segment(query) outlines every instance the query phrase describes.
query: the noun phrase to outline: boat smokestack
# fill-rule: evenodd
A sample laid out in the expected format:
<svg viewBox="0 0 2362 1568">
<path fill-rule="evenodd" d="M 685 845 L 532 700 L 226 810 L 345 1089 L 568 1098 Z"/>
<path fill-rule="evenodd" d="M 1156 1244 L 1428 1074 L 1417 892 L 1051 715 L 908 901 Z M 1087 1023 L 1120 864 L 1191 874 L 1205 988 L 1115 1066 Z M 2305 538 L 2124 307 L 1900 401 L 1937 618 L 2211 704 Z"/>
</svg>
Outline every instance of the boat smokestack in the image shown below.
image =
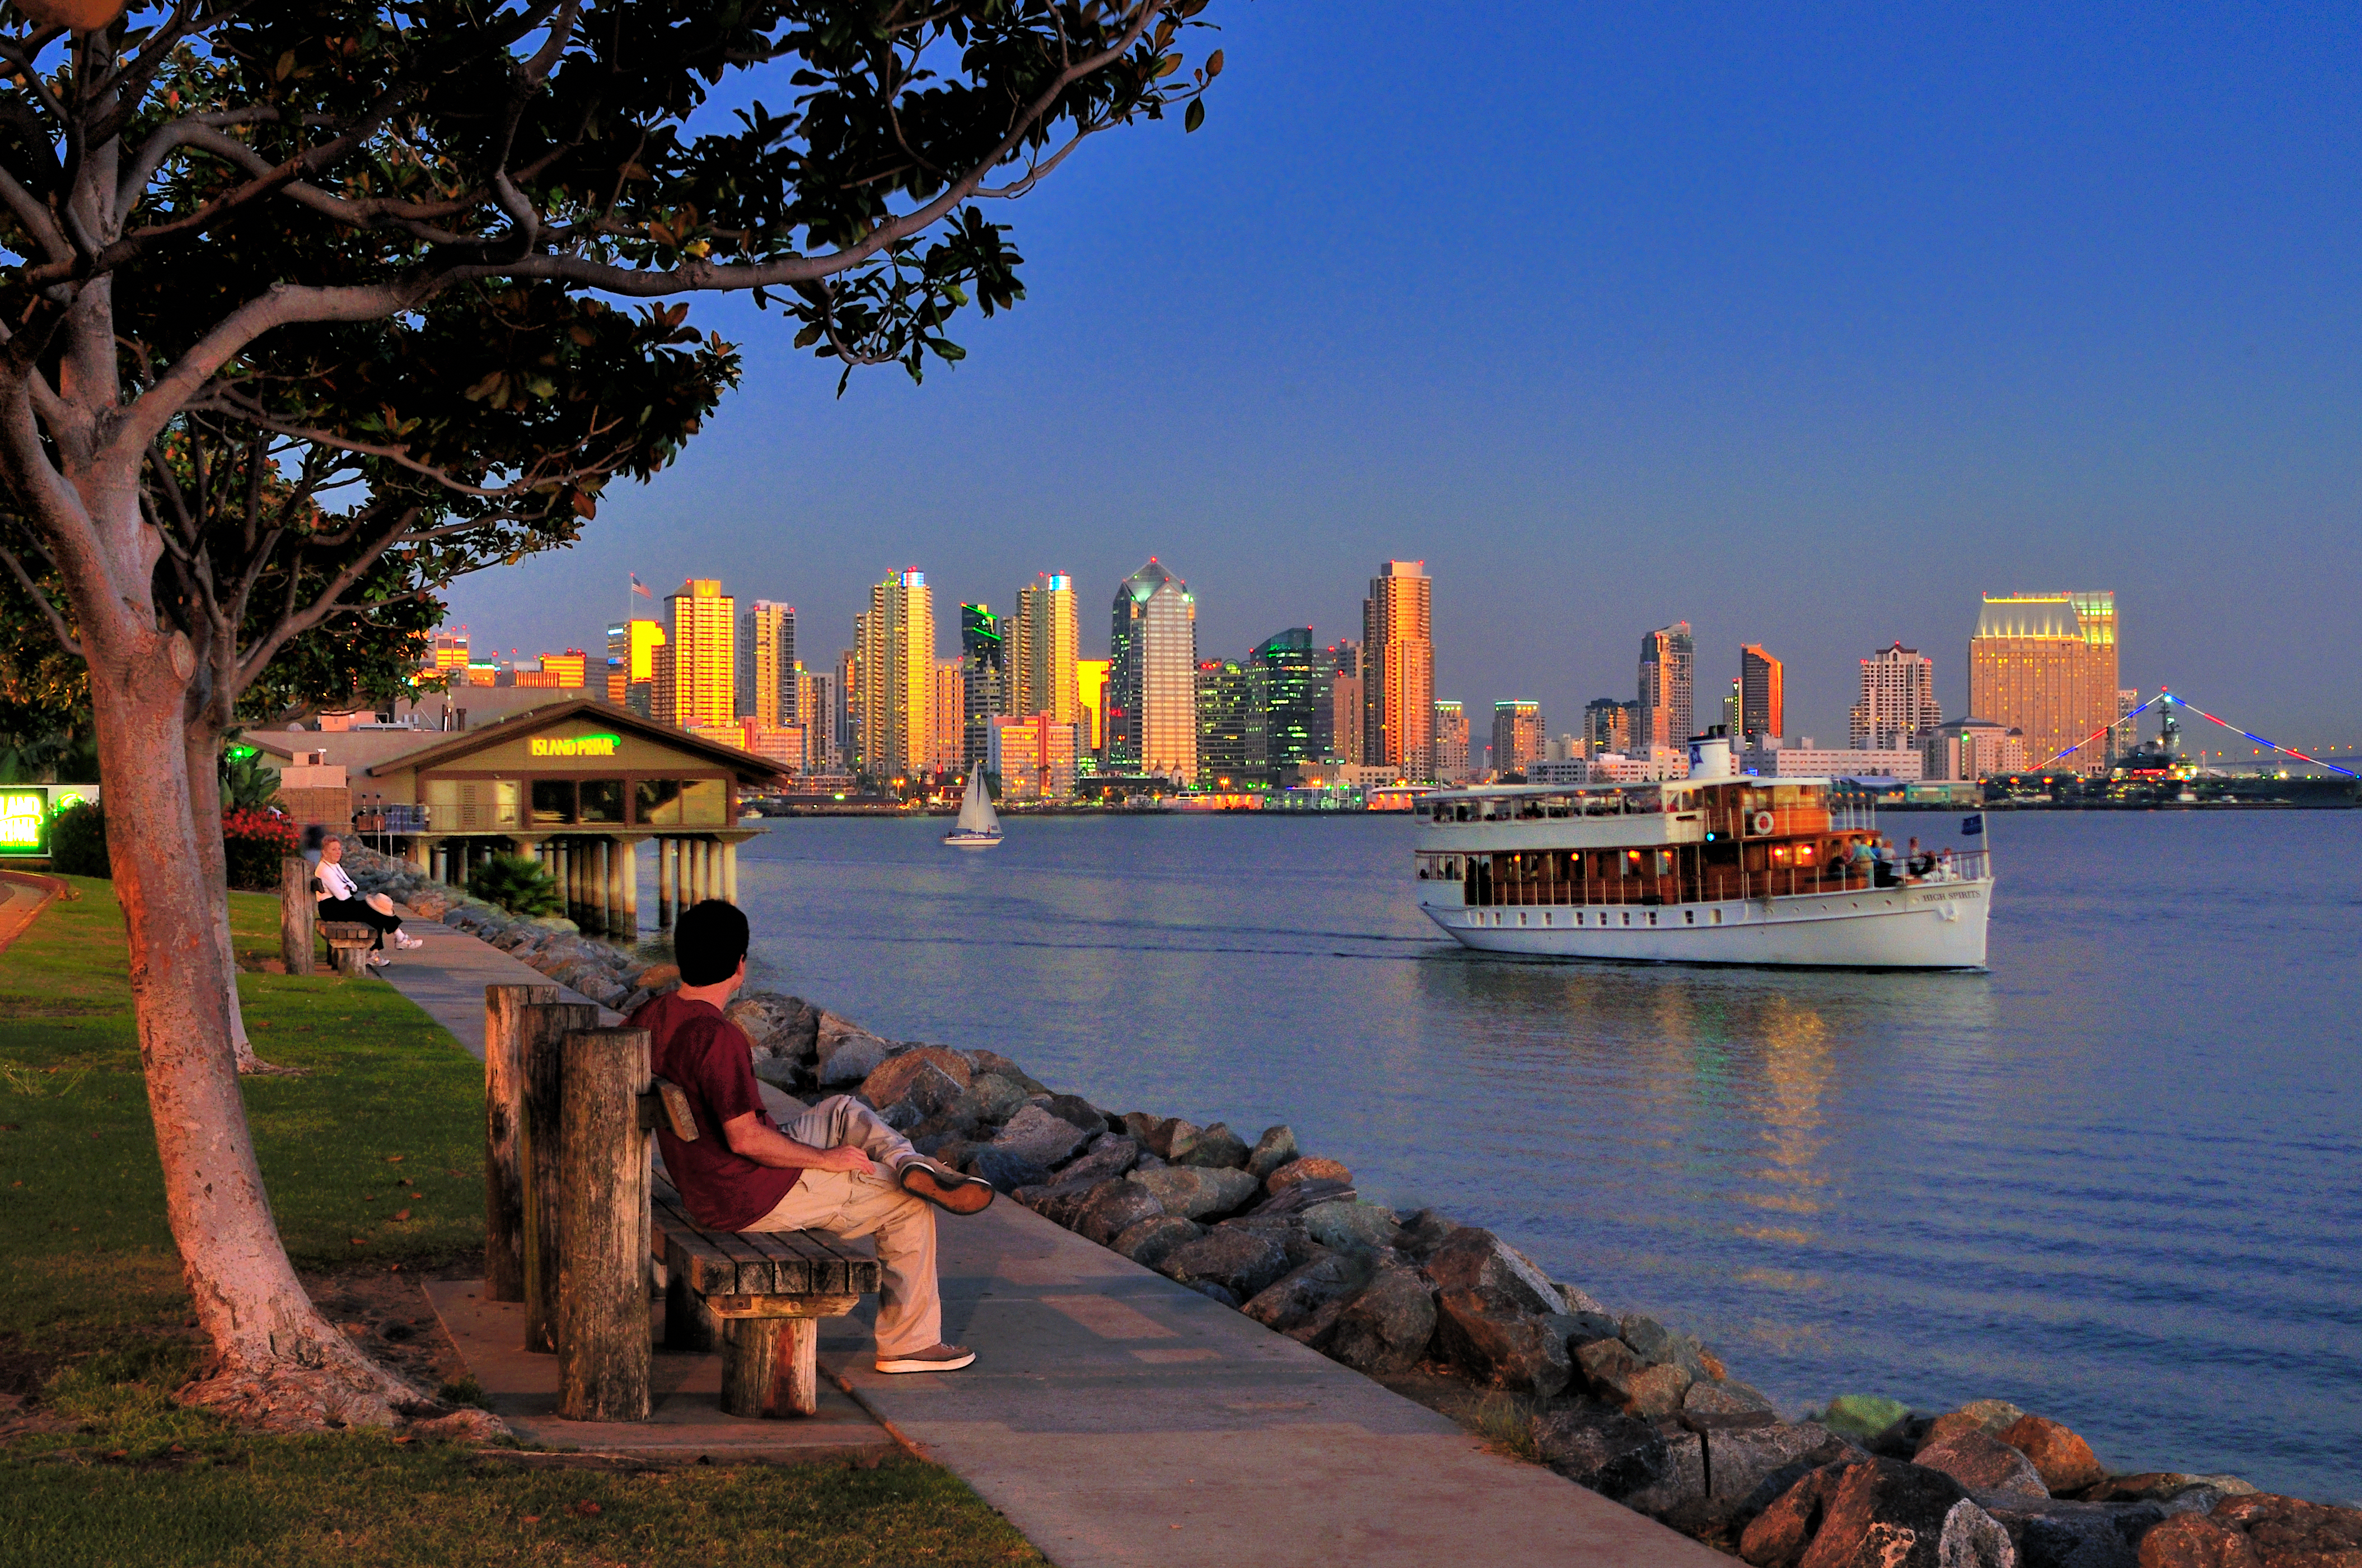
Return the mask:
<svg viewBox="0 0 2362 1568">
<path fill-rule="evenodd" d="M 1717 727 L 1704 736 L 1692 737 L 1688 743 L 1689 757 L 1688 778 L 1694 779 L 1737 777 L 1738 771 L 1728 736 Z"/>
</svg>

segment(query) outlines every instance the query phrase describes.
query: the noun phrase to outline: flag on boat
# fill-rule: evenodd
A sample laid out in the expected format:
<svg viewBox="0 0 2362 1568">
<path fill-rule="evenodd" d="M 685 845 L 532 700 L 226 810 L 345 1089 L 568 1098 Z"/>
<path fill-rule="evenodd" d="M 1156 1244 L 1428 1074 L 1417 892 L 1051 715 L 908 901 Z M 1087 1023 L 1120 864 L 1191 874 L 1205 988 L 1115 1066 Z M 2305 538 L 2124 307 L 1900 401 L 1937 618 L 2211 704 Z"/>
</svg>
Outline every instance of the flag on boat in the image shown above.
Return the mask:
<svg viewBox="0 0 2362 1568">
<path fill-rule="evenodd" d="M 630 591 L 634 594 L 653 599 L 653 592 L 634 574 L 630 574 Z"/>
<path fill-rule="evenodd" d="M 1984 830 L 1983 819 L 1981 812 L 1964 817 L 1960 831 L 1963 836 L 1978 836 L 1982 834 Z"/>
</svg>

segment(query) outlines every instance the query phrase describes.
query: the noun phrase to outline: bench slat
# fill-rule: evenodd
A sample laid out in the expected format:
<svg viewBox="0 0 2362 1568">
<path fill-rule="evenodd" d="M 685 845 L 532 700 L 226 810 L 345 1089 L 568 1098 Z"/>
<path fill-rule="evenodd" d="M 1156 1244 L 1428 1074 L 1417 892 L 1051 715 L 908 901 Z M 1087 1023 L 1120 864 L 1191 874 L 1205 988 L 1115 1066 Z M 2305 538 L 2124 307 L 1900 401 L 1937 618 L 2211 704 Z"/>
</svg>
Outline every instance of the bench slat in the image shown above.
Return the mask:
<svg viewBox="0 0 2362 1568">
<path fill-rule="evenodd" d="M 710 1230 L 693 1220 L 675 1187 L 659 1177 L 651 1187 L 652 1249 L 701 1296 L 799 1298 L 845 1297 L 875 1293 L 880 1288 L 880 1265 L 874 1258 L 822 1231 L 731 1232 Z"/>
</svg>

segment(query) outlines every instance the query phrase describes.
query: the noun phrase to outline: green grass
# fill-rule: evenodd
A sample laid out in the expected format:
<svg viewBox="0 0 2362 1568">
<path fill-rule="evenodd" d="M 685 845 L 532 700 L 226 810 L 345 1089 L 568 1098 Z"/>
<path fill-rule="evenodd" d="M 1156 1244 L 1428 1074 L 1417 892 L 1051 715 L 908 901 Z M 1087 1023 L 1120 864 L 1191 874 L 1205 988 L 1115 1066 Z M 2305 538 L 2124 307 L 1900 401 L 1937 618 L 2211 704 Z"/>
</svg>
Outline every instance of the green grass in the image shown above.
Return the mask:
<svg viewBox="0 0 2362 1568">
<path fill-rule="evenodd" d="M 0 1441 L 0 1562 L 85 1563 L 700 1563 L 753 1555 L 825 1564 L 1042 1562 L 1038 1552 L 947 1472 L 900 1457 L 866 1471 L 835 1463 L 627 1474 L 520 1468 L 449 1445 L 401 1442 L 376 1432 L 300 1439 L 257 1438 L 168 1400 L 199 1364 L 163 1202 L 129 1002 L 121 917 L 107 882 L 72 878 L 83 897 L 52 906 L 0 956 L 0 1394 L 29 1394 L 51 1428 Z M 245 1017 L 260 1056 L 306 1074 L 243 1083 L 259 1159 L 289 1253 L 304 1269 L 420 1269 L 481 1247 L 481 1067 L 441 1029 L 381 981 L 241 974 Z M 270 896 L 233 895 L 233 925 L 242 963 L 276 954 L 277 902 Z"/>
</svg>

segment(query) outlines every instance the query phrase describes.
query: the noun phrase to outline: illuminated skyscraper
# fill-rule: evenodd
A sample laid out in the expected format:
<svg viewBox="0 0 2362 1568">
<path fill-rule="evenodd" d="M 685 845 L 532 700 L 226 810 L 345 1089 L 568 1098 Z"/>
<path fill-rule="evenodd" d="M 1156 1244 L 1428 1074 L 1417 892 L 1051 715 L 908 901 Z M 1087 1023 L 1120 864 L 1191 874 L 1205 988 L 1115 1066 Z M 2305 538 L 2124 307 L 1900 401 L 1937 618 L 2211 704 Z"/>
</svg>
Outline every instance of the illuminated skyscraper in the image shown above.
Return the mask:
<svg viewBox="0 0 2362 1568">
<path fill-rule="evenodd" d="M 1011 696 L 1006 636 L 1009 627 L 1007 618 L 994 615 L 987 605 L 981 602 L 960 605 L 961 657 L 963 667 L 963 736 L 960 765 L 965 767 L 987 761 L 989 746 L 988 719 L 1009 713 Z"/>
<path fill-rule="evenodd" d="M 1654 745 L 1684 748 L 1693 733 L 1694 648 L 1690 623 L 1683 621 L 1647 634 L 1641 647 L 1639 665 L 1639 689 L 1631 744 L 1635 748 Z"/>
<path fill-rule="evenodd" d="M 689 580 L 667 600 L 670 625 L 653 659 L 655 719 L 685 729 L 728 727 L 735 722 L 736 687 L 734 599 L 722 593 L 719 580 Z"/>
<path fill-rule="evenodd" d="M 1421 561 L 1388 560 L 1373 580 L 1363 607 L 1363 760 L 1367 765 L 1393 768 L 1401 777 L 1418 781 L 1433 777 L 1433 665 L 1431 582 Z"/>
<path fill-rule="evenodd" d="M 469 664 L 469 637 L 465 627 L 457 632 L 436 631 L 432 635 L 430 669 L 434 673 L 464 672 Z"/>
<path fill-rule="evenodd" d="M 1202 789 L 1236 790 L 1264 783 L 1268 778 L 1268 669 L 1253 662 L 1209 660 L 1198 663 L 1196 690 L 1198 736 L 1196 785 Z"/>
<path fill-rule="evenodd" d="M 1103 659 L 1077 659 L 1076 664 L 1077 694 L 1089 723 L 1086 749 L 1078 763 L 1086 772 L 1096 771 L 1098 757 L 1103 755 L 1106 743 L 1106 706 L 1110 661 Z"/>
<path fill-rule="evenodd" d="M 1332 715 L 1329 759 L 1346 765 L 1358 765 L 1363 761 L 1364 708 L 1362 657 L 1363 644 L 1344 640 L 1329 647 L 1333 666 L 1331 688 Z"/>
<path fill-rule="evenodd" d="M 1445 784 L 1465 783 L 1470 776 L 1470 734 L 1467 718 L 1462 702 L 1456 700 L 1439 700 L 1434 705 L 1435 782 Z"/>
<path fill-rule="evenodd" d="M 1047 712 L 1055 723 L 1072 723 L 1081 717 L 1076 668 L 1079 648 L 1077 604 L 1071 577 L 1062 573 L 1039 573 L 1034 585 L 1020 590 L 1011 641 L 1016 688 L 1013 712 L 1020 716 Z"/>
<path fill-rule="evenodd" d="M 1784 736 L 1783 663 L 1758 645 L 1742 645 L 1740 658 L 1740 724 L 1732 736 L 1735 745 L 1742 739 L 1749 741 Z"/>
<path fill-rule="evenodd" d="M 1934 692 L 1931 658 L 1897 643 L 1860 662 L 1860 697 L 1850 714 L 1849 745 L 1852 749 L 1890 750 L 1915 749 L 1943 721 Z"/>
<path fill-rule="evenodd" d="M 797 666 L 796 612 L 791 605 L 759 599 L 739 618 L 737 713 L 764 730 L 800 723 L 795 680 Z"/>
<path fill-rule="evenodd" d="M 1583 737 L 1593 753 L 1606 752 L 1626 755 L 1632 750 L 1636 705 L 1604 696 L 1587 703 L 1584 710 Z"/>
<path fill-rule="evenodd" d="M 936 678 L 935 631 L 931 595 L 922 570 L 895 571 L 871 588 L 870 610 L 857 619 L 860 768 L 881 780 L 923 778 L 934 765 L 936 739 L 933 713 Z"/>
<path fill-rule="evenodd" d="M 1542 759 L 1547 727 L 1538 701 L 1510 700 L 1495 702 L 1491 750 L 1493 768 L 1504 778 L 1512 773 L 1523 774 L 1529 766 Z"/>
<path fill-rule="evenodd" d="M 1195 603 L 1184 582 L 1153 558 L 1120 585 L 1113 605 L 1107 743 L 1110 773 L 1154 774 L 1191 780 L 1197 776 L 1197 735 Z"/>
<path fill-rule="evenodd" d="M 1310 627 L 1295 627 L 1275 634 L 1251 651 L 1248 663 L 1264 672 L 1263 692 L 1265 773 L 1275 777 L 1278 769 L 1319 764 L 1329 755 L 1331 743 L 1333 660 L 1329 651 L 1315 646 Z"/>
<path fill-rule="evenodd" d="M 2116 613 L 2111 591 L 1982 595 L 1977 631 L 1970 645 L 1970 710 L 1977 716 L 2022 732 L 2029 767 L 2083 772 L 2103 772 L 2109 765 L 2107 733 L 2117 723 L 2118 664 Z"/>
<path fill-rule="evenodd" d="M 806 743 L 804 770 L 811 772 L 835 772 L 844 766 L 839 743 L 839 711 L 841 707 L 835 671 L 807 671 L 800 666 L 797 672 L 798 705 Z"/>
<path fill-rule="evenodd" d="M 957 657 L 936 659 L 932 702 L 933 738 L 932 766 L 935 771 L 956 773 L 965 767 L 965 728 L 966 708 L 964 659 Z"/>
<path fill-rule="evenodd" d="M 610 624 L 607 629 L 606 668 L 606 695 L 609 701 L 626 706 L 646 717 L 654 715 L 653 687 L 657 652 L 667 641 L 662 625 L 655 620 L 635 619 L 625 623 Z"/>
</svg>

